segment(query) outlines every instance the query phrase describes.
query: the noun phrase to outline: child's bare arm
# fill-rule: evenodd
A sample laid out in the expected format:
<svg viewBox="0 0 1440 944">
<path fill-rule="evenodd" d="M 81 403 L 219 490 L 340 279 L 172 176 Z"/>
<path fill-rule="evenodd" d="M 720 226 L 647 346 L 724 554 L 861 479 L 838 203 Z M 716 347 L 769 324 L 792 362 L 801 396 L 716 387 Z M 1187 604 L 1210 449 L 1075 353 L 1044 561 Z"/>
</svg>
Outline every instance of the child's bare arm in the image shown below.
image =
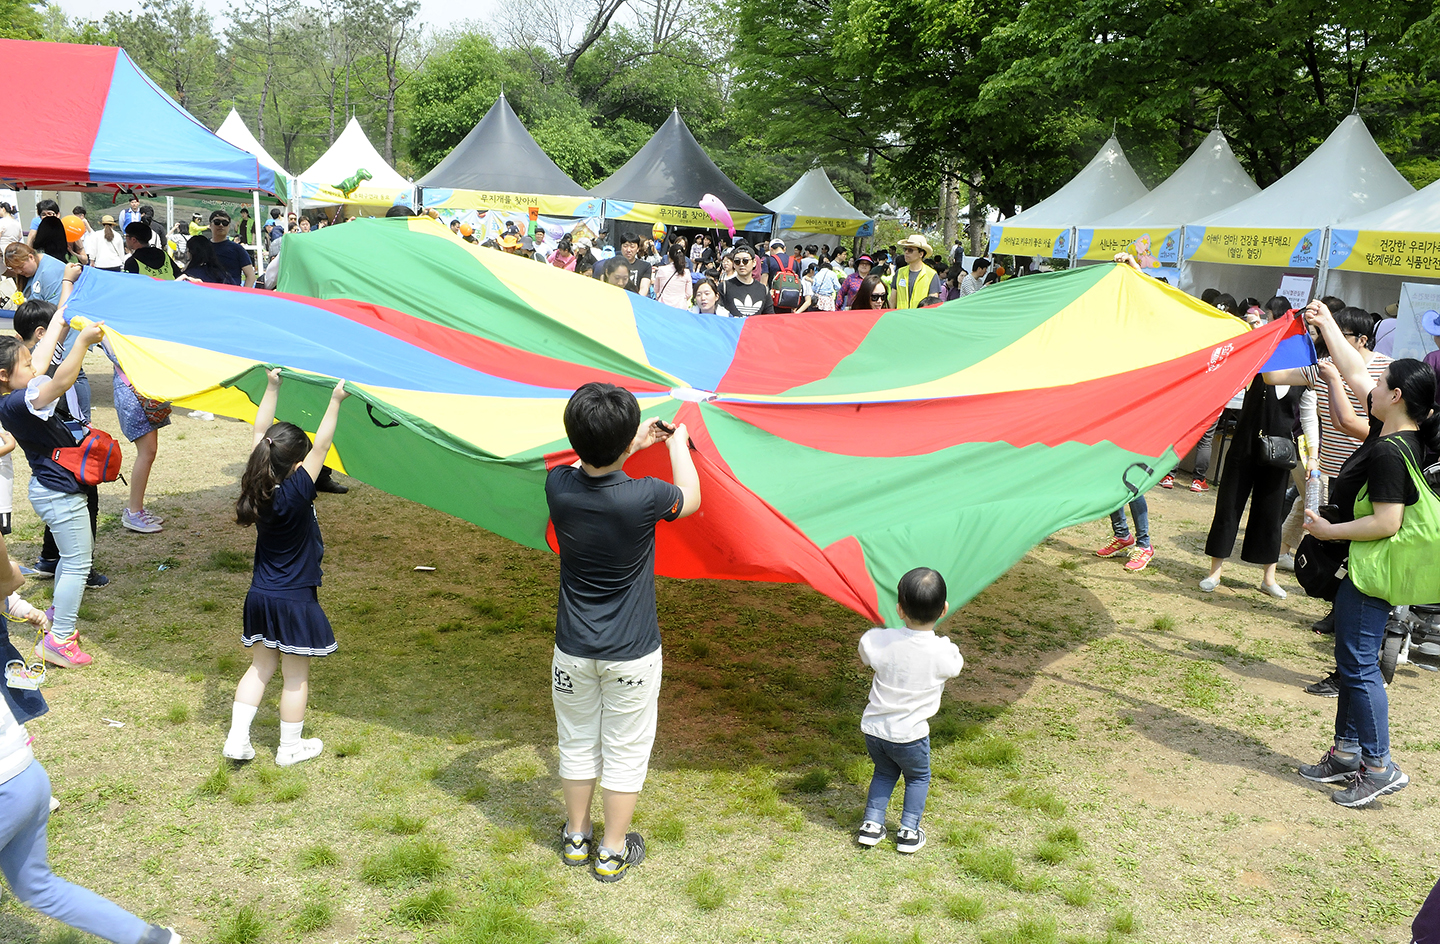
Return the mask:
<svg viewBox="0 0 1440 944">
<path fill-rule="evenodd" d="M 274 423 L 281 383 L 281 367 L 267 369 L 267 388 L 258 407 L 254 427 L 254 434 L 252 442 L 252 450 L 259 445 Z"/>
<path fill-rule="evenodd" d="M 58 399 L 73 386 L 79 375 L 88 348 L 102 339 L 104 335 L 103 323 L 94 322 L 88 325 L 82 330 L 70 352 L 56 370 L 54 375 L 42 382 L 36 391 L 35 404 L 37 408 L 46 406 Z M 38 367 L 36 373 L 42 373 Z"/>
<path fill-rule="evenodd" d="M 338 421 L 340 403 L 350 395 L 345 389 L 345 384 L 342 379 L 335 387 L 326 411 L 319 425 L 310 451 L 303 462 L 303 466 L 313 480 L 318 478 L 333 440 Z"/>
<path fill-rule="evenodd" d="M 690 452 L 687 426 L 681 423 L 667 441 L 672 467 L 673 482 L 681 490 L 684 497 L 681 511 L 677 518 L 685 518 L 699 510 L 701 504 L 700 481 Z"/>
</svg>

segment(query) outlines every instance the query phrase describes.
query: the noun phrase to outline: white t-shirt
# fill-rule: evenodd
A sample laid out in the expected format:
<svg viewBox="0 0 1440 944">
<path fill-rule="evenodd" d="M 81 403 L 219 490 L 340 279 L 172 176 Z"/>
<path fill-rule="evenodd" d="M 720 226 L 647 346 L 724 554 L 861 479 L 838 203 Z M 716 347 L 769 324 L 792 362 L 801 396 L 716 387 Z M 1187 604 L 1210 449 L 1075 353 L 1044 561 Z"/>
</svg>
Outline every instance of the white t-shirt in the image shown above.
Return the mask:
<svg viewBox="0 0 1440 944">
<path fill-rule="evenodd" d="M 22 233 L 18 219 L 12 216 L 0 218 L 0 252 L 10 243 L 20 241 Z"/>
<path fill-rule="evenodd" d="M 954 641 L 930 631 L 918 631 L 906 628 L 873 628 L 861 636 L 859 650 L 862 661 L 873 668 L 875 673 L 867 705 L 862 716 L 861 732 L 894 743 L 907 743 L 929 736 L 928 721 L 938 710 L 945 682 L 959 674 L 965 662 Z"/>
<path fill-rule="evenodd" d="M 29 744 L 29 737 L 24 725 L 17 721 L 4 698 L 0 696 L 0 784 L 4 784 L 24 771 L 35 759 Z"/>
<path fill-rule="evenodd" d="M 88 234 L 84 239 L 85 249 L 92 265 L 98 268 L 112 269 L 122 267 L 128 254 L 125 248 L 123 236 L 118 227 L 111 227 L 112 237 L 109 241 L 105 237 L 105 228 L 102 227 Z"/>
</svg>

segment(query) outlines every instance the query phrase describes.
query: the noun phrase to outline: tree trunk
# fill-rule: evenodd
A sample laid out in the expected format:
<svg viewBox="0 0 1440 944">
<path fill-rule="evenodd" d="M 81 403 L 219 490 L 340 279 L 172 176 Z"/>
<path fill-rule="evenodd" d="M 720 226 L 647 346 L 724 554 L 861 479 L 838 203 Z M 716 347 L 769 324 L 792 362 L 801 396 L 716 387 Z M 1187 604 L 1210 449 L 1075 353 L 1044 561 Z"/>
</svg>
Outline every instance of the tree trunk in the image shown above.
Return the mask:
<svg viewBox="0 0 1440 944">
<path fill-rule="evenodd" d="M 970 256 L 983 256 L 982 237 L 984 226 L 984 204 L 977 200 L 976 196 L 980 178 L 976 175 L 971 177 L 968 193 L 969 198 L 968 211 L 969 216 L 967 230 Z"/>
<path fill-rule="evenodd" d="M 941 198 L 941 214 L 943 237 L 945 252 L 949 252 L 957 237 L 959 218 L 959 181 L 947 175 L 942 180 Z"/>
<path fill-rule="evenodd" d="M 387 84 L 385 138 L 385 159 L 393 169 L 394 163 L 393 144 L 396 100 L 398 94 L 397 65 L 399 50 L 398 45 L 394 52 L 394 56 L 387 59 Z"/>
</svg>

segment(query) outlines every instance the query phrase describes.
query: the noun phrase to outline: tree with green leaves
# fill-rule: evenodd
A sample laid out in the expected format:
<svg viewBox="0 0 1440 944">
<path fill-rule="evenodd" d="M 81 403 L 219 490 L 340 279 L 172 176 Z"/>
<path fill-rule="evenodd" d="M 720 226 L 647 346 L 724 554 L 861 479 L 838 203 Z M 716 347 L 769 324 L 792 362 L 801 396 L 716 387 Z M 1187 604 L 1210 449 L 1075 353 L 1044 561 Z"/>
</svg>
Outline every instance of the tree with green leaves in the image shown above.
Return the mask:
<svg viewBox="0 0 1440 944">
<path fill-rule="evenodd" d="M 225 81 L 219 66 L 221 42 L 214 29 L 212 17 L 203 6 L 191 0 L 145 0 L 136 13 L 109 12 L 99 24 L 106 40 L 123 48 L 150 77 L 182 106 L 213 128 L 223 116 L 219 106 L 225 95 Z"/>
<path fill-rule="evenodd" d="M 37 7 L 40 0 L 0 0 L 0 38 L 36 40 L 42 38 L 45 21 Z"/>
</svg>

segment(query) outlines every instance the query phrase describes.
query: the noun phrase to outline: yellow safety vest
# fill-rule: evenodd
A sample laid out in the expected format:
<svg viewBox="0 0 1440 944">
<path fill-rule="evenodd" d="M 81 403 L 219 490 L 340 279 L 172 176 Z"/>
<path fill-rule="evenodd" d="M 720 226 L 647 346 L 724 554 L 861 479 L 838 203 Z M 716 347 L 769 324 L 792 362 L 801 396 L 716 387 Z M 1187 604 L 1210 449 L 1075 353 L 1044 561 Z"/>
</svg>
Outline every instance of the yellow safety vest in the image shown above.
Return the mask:
<svg viewBox="0 0 1440 944">
<path fill-rule="evenodd" d="M 901 309 L 920 307 L 919 303 L 927 297 L 926 293 L 933 279 L 937 277 L 936 271 L 923 263 L 918 275 L 912 279 L 908 266 L 900 268 L 892 280 L 892 289 L 894 293 L 894 308 Z M 922 287 L 918 297 L 912 301 L 910 289 L 911 285 Z"/>
</svg>

